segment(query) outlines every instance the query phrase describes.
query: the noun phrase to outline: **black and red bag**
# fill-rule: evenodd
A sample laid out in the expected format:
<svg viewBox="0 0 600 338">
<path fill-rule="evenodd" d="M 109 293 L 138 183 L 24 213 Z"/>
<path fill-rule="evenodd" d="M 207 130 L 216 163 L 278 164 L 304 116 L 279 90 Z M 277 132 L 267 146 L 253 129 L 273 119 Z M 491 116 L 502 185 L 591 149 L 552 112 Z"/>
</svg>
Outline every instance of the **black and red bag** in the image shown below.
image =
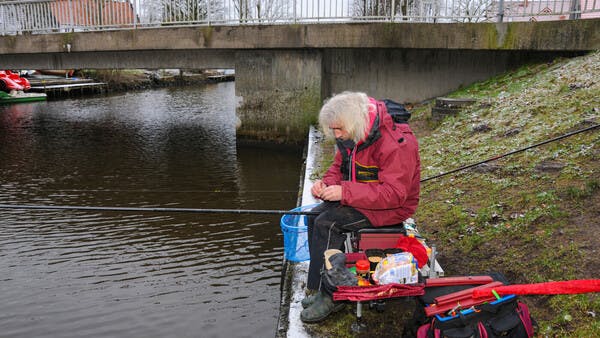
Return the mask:
<svg viewBox="0 0 600 338">
<path fill-rule="evenodd" d="M 459 311 L 448 315 L 437 315 L 433 316 L 430 322 L 423 325 L 417 330 L 417 338 L 438 338 L 442 337 L 453 338 L 465 338 L 469 337 L 478 338 L 508 337 L 515 338 L 531 338 L 534 334 L 534 323 L 530 315 L 529 310 L 526 304 L 518 301 L 516 295 L 508 295 L 495 301 L 474 306 L 468 309 Z"/>
<path fill-rule="evenodd" d="M 452 338 L 472 337 L 477 338 L 498 337 L 529 338 L 533 336 L 536 323 L 531 317 L 527 305 L 519 301 L 515 295 L 507 295 L 503 297 L 473 298 L 473 290 L 489 287 L 497 287 L 509 284 L 507 279 L 501 273 L 490 273 L 485 275 L 458 277 L 448 277 L 426 280 L 425 294 L 416 298 L 416 308 L 413 314 L 413 319 L 406 323 L 402 337 L 433 338 L 443 337 Z"/>
</svg>

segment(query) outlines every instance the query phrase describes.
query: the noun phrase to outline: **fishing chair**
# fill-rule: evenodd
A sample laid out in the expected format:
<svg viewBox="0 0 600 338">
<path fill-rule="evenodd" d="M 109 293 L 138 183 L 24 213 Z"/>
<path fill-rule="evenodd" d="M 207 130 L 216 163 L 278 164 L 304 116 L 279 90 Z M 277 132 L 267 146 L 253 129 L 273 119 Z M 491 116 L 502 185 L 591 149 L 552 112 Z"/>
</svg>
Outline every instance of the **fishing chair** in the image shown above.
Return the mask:
<svg viewBox="0 0 600 338">
<path fill-rule="evenodd" d="M 356 231 L 346 232 L 345 253 L 357 253 L 364 252 L 368 249 L 380 249 L 395 248 L 400 237 L 407 235 L 407 226 L 401 223 L 396 225 L 380 227 L 368 227 L 360 229 Z M 421 270 L 421 274 L 425 277 L 433 278 L 444 275 L 444 271 L 437 263 L 435 246 L 431 246 L 431 252 L 429 256 L 429 261 Z M 414 230 L 417 234 L 418 238 L 418 232 Z"/>
<path fill-rule="evenodd" d="M 400 238 L 407 235 L 407 230 L 403 222 L 396 225 L 380 227 L 368 227 L 346 233 L 345 249 L 347 257 L 353 257 L 347 263 L 354 263 L 368 249 L 384 249 L 395 248 Z M 436 261 L 435 254 L 435 246 L 432 246 L 429 261 L 421 270 L 422 277 L 432 277 L 443 276 L 444 272 Z M 352 329 L 355 333 L 365 329 L 365 325 L 362 321 L 362 303 L 358 300 L 356 310 L 356 322 L 352 324 Z M 369 301 L 369 308 L 382 313 L 385 309 L 385 300 Z"/>
<path fill-rule="evenodd" d="M 403 223 L 399 223 L 401 224 L 382 227 L 369 227 L 360 229 L 356 231 L 346 233 L 346 240 L 345 245 L 347 253 L 358 252 L 363 252 L 368 249 L 376 248 L 378 249 L 395 248 L 399 238 L 404 235 L 406 235 L 406 230 Z"/>
</svg>

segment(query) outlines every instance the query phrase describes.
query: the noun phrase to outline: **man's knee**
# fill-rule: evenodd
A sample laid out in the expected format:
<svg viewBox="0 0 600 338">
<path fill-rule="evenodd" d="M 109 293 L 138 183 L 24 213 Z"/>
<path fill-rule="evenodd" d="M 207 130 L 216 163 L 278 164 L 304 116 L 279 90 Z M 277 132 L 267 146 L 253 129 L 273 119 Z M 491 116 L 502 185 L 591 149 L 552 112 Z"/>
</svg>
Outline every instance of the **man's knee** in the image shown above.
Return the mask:
<svg viewBox="0 0 600 338">
<path fill-rule="evenodd" d="M 314 229 L 320 233 L 330 232 L 329 231 L 334 227 L 332 227 L 335 223 L 336 222 L 326 217 L 320 217 L 324 215 L 320 215 L 315 221 L 313 227 L 314 225 Z"/>
<path fill-rule="evenodd" d="M 370 227 L 372 226 L 370 222 L 365 218 L 343 225 L 341 225 L 340 228 L 342 232 L 355 232 L 359 230 L 365 228 Z"/>
</svg>

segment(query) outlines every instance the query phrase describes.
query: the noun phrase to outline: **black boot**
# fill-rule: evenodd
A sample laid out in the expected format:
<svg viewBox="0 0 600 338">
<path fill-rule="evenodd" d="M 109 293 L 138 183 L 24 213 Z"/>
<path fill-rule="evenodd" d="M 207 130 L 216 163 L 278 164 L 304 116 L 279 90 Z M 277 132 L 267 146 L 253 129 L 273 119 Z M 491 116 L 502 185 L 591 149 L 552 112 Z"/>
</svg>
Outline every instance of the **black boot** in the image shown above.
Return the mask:
<svg viewBox="0 0 600 338">
<path fill-rule="evenodd" d="M 302 299 L 301 304 L 304 309 L 309 307 L 309 306 L 313 304 L 316 299 L 319 292 L 318 291 L 314 291 L 314 292 L 306 296 L 306 297 Z"/>
<path fill-rule="evenodd" d="M 309 323 L 314 323 L 319 322 L 327 318 L 331 313 L 339 311 L 343 309 L 345 304 L 342 302 L 334 302 L 331 296 L 328 295 L 321 291 L 315 295 L 314 302 L 308 307 L 301 312 L 301 317 L 302 322 Z"/>
</svg>

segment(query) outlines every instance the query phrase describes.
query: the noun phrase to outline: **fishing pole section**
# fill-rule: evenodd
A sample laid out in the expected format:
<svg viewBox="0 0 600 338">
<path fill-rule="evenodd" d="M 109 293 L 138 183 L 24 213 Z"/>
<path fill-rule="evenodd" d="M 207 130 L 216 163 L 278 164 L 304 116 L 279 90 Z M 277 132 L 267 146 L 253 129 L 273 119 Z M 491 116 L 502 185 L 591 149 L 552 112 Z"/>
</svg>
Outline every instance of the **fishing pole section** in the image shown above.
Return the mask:
<svg viewBox="0 0 600 338">
<path fill-rule="evenodd" d="M 582 129 L 578 130 L 538 143 L 522 148 L 500 155 L 495 156 L 488 159 L 464 166 L 436 175 L 422 179 L 420 182 L 424 182 L 441 177 L 458 172 L 486 163 L 493 161 L 531 149 L 550 143 L 572 136 L 595 129 L 600 127 L 600 124 L 595 124 L 595 125 Z"/>
<path fill-rule="evenodd" d="M 112 207 L 90 206 L 76 206 L 54 205 L 40 205 L 18 204 L 0 204 L 0 209 L 22 209 L 55 210 L 74 210 L 97 211 L 137 212 L 159 212 L 182 213 L 220 213 L 243 214 L 265 214 L 288 215 L 318 215 L 318 212 L 305 211 L 267 210 L 233 209 L 209 209 L 187 208 L 172 208 L 150 207 Z"/>
</svg>

